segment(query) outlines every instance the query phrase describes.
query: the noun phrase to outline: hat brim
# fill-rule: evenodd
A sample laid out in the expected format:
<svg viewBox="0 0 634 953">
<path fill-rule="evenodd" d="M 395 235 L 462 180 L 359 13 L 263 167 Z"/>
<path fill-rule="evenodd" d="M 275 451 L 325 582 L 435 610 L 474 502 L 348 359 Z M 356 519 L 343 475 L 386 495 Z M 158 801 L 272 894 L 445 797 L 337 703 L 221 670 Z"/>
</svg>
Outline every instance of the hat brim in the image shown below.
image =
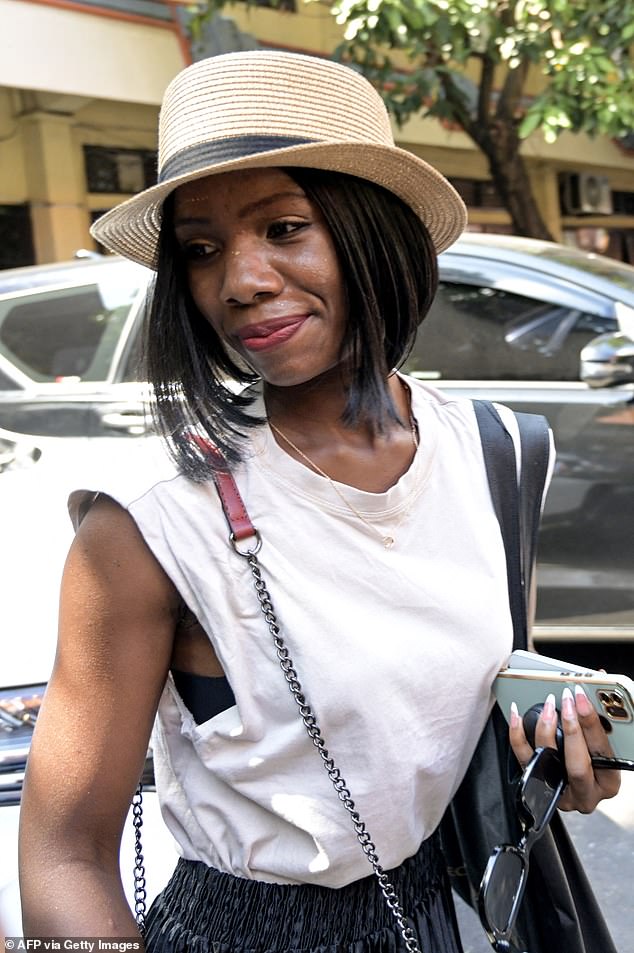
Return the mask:
<svg viewBox="0 0 634 953">
<path fill-rule="evenodd" d="M 419 157 L 398 147 L 354 142 L 331 142 L 302 144 L 231 159 L 196 169 L 149 188 L 108 211 L 92 225 L 91 234 L 107 248 L 143 265 L 155 269 L 158 240 L 162 217 L 162 205 L 167 196 L 182 184 L 201 178 L 249 168 L 294 167 L 315 168 L 350 174 L 382 186 L 395 194 L 413 209 L 426 226 L 438 254 L 449 247 L 464 230 L 467 220 L 467 212 L 463 201 L 455 190 L 439 172 Z"/>
</svg>

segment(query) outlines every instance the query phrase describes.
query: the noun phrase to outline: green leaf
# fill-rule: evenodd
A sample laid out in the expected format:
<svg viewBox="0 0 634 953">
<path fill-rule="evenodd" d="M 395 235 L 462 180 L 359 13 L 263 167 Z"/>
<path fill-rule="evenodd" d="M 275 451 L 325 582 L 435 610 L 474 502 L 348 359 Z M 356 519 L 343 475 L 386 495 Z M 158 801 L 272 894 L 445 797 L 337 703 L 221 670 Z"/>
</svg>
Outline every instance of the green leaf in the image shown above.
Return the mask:
<svg viewBox="0 0 634 953">
<path fill-rule="evenodd" d="M 518 133 L 521 139 L 526 138 L 538 128 L 543 123 L 543 115 L 538 109 L 532 109 L 526 114 L 519 127 Z"/>
</svg>

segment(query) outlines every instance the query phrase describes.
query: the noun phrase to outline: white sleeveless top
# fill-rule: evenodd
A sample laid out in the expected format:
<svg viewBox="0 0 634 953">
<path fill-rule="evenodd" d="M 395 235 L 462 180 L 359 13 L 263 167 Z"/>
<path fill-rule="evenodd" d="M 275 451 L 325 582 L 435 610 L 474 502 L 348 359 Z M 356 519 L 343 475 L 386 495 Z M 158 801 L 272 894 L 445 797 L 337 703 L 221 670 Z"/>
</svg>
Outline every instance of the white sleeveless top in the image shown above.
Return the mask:
<svg viewBox="0 0 634 953">
<path fill-rule="evenodd" d="M 316 715 L 328 749 L 340 769 L 386 870 L 404 861 L 434 831 L 465 772 L 492 705 L 491 683 L 512 649 L 512 633 L 503 545 L 490 497 L 474 412 L 470 401 L 454 398 L 409 379 L 421 445 L 408 472 L 388 492 L 375 494 L 340 485 L 341 493 L 382 533 L 396 536 L 392 550 L 345 506 L 327 481 L 283 452 L 265 424 L 254 432 L 250 455 L 234 474 L 250 515 L 263 540 L 259 563 L 305 694 Z M 107 493 L 128 510 L 155 556 L 209 636 L 234 693 L 236 705 L 197 726 L 169 676 L 161 698 L 152 742 L 162 814 L 185 858 L 200 860 L 222 871 L 262 881 L 340 886 L 372 873 L 349 819 L 305 730 L 280 669 L 274 646 L 256 597 L 249 566 L 229 545 L 227 527 L 213 483 L 196 485 L 148 450 L 146 466 L 136 458 L 133 471 L 71 494 L 70 507 L 75 526 L 96 492 Z M 509 431 L 518 439 L 514 415 L 501 407 Z"/>
</svg>

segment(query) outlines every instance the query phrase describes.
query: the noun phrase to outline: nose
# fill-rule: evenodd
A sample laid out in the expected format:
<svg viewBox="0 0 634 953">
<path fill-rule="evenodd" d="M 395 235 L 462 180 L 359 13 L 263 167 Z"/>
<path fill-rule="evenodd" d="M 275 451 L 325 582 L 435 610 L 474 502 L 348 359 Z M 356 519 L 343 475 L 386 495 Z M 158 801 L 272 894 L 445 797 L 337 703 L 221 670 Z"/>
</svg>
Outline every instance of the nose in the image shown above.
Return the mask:
<svg viewBox="0 0 634 953">
<path fill-rule="evenodd" d="M 283 287 L 283 279 L 274 261 L 270 250 L 265 243 L 255 240 L 234 241 L 225 251 L 224 267 L 221 290 L 221 297 L 225 304 L 234 305 L 243 305 L 252 303 L 259 295 L 277 295 Z"/>
</svg>

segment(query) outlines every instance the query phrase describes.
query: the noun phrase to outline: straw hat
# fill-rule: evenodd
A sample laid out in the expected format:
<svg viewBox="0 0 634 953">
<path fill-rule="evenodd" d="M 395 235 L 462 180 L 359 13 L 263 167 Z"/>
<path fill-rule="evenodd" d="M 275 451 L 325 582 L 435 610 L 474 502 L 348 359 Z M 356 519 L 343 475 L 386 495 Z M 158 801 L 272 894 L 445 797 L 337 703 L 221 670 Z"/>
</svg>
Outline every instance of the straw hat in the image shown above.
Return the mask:
<svg viewBox="0 0 634 953">
<path fill-rule="evenodd" d="M 155 267 L 163 200 L 178 186 L 193 179 L 240 169 L 260 167 L 310 167 L 352 174 L 383 186 L 404 200 L 425 223 L 438 253 L 458 238 L 466 223 L 466 208 L 455 190 L 433 167 L 414 155 L 395 146 L 387 111 L 380 97 L 368 81 L 351 68 L 324 59 L 277 51 L 259 50 L 218 55 L 193 64 L 178 74 L 166 89 L 159 121 L 158 183 L 109 211 L 93 225 L 92 234 L 109 249 L 150 267 Z"/>
</svg>

